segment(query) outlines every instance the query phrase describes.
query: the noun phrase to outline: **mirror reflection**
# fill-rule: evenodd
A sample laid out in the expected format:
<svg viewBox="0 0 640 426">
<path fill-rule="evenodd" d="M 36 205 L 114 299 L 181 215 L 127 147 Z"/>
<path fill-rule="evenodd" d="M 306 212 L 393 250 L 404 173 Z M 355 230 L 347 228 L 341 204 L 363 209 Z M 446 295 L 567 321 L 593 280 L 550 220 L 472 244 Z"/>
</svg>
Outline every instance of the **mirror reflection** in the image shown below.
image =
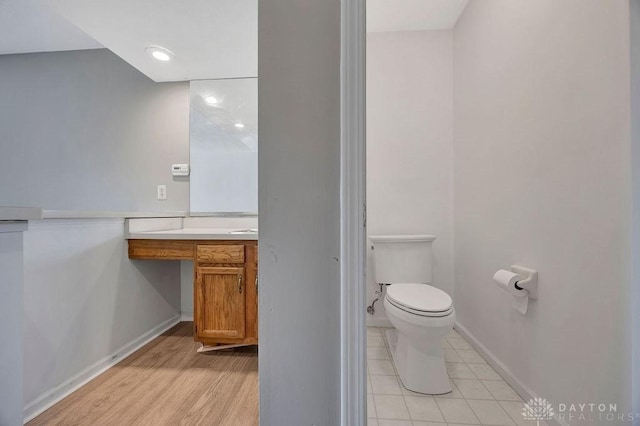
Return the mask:
<svg viewBox="0 0 640 426">
<path fill-rule="evenodd" d="M 191 213 L 204 215 L 208 214 L 233 213 L 258 214 L 258 113 L 257 109 L 258 83 L 257 78 L 191 81 L 190 86 L 190 162 L 191 166 L 190 207 Z"/>
</svg>

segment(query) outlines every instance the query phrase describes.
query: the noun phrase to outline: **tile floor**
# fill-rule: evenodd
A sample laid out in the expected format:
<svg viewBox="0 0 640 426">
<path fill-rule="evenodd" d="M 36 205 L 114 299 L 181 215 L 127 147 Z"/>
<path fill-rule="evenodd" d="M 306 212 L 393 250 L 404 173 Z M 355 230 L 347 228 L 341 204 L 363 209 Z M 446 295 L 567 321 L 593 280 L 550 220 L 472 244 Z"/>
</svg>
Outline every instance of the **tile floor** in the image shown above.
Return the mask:
<svg viewBox="0 0 640 426">
<path fill-rule="evenodd" d="M 385 329 L 369 327 L 367 333 L 368 390 L 367 394 L 368 426 L 456 426 L 464 424 L 501 425 L 535 425 L 536 421 L 527 421 L 522 418 L 523 400 L 517 394 L 455 330 L 443 341 L 447 369 L 452 382 L 453 391 L 448 395 L 430 396 L 411 392 L 403 387 L 393 365 L 384 333 Z"/>
</svg>

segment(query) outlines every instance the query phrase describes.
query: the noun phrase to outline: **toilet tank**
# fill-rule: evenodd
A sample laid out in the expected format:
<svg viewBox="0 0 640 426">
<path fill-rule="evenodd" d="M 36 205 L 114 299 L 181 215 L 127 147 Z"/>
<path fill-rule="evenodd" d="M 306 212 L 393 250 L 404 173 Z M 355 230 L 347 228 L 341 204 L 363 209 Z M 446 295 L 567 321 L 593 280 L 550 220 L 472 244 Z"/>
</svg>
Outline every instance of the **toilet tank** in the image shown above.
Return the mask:
<svg viewBox="0 0 640 426">
<path fill-rule="evenodd" d="M 423 283 L 428 284 L 432 282 L 432 244 L 435 239 L 434 235 L 378 235 L 369 237 L 373 245 L 374 266 L 375 282 L 380 284 L 405 283 Z"/>
</svg>

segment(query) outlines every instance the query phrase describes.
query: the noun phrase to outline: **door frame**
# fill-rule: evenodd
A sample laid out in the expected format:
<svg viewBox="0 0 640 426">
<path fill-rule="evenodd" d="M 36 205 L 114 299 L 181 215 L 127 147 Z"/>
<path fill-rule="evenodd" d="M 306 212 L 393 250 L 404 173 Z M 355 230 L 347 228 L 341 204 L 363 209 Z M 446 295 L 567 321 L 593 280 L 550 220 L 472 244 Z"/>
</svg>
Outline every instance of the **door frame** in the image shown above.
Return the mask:
<svg viewBox="0 0 640 426">
<path fill-rule="evenodd" d="M 366 295 L 365 273 L 366 265 L 366 117 L 366 0 L 342 0 L 341 7 L 341 193 L 341 308 L 341 425 L 346 426 L 365 426 L 367 421 L 366 398 L 366 336 L 365 317 Z"/>
</svg>

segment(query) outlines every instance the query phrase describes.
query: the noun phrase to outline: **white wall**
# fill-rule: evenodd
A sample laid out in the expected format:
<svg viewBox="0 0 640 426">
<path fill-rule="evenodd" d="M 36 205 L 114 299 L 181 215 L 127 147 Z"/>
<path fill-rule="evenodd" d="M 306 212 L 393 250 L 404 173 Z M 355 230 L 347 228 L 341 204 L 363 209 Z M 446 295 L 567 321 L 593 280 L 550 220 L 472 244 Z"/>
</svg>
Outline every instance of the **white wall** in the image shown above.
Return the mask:
<svg viewBox="0 0 640 426">
<path fill-rule="evenodd" d="M 417 31 L 405 32 L 373 33 L 367 35 L 367 206 L 369 235 L 428 233 L 437 237 L 433 247 L 434 285 L 453 295 L 453 189 L 452 185 L 453 101 L 453 43 L 451 31 Z M 373 272 L 373 251 L 368 249 L 367 304 L 373 300 L 373 292 L 378 289 Z M 381 300 L 376 305 L 375 317 L 368 316 L 369 322 L 377 324 L 386 317 Z"/>
<path fill-rule="evenodd" d="M 189 83 L 155 83 L 107 49 L 0 56 L 0 183 L 0 206 L 35 206 L 55 210 L 149 211 L 187 211 L 189 204 L 188 180 L 172 179 L 171 163 L 187 163 L 189 158 Z M 156 188 L 158 184 L 167 184 L 167 201 L 157 201 Z"/>
<path fill-rule="evenodd" d="M 27 417 L 51 401 L 51 393 L 55 397 L 68 390 L 109 363 L 113 355 L 120 356 L 134 345 L 142 343 L 147 333 L 177 321 L 180 310 L 180 275 L 179 262 L 143 261 L 128 260 L 127 243 L 124 237 L 124 223 L 122 219 L 99 220 L 50 220 L 30 222 L 29 230 L 24 234 L 24 397 Z"/>
<path fill-rule="evenodd" d="M 296 425 L 338 425 L 340 417 L 340 92 L 340 2 L 308 0 L 261 0 L 259 4 L 259 141 L 259 209 L 260 249 L 259 253 L 260 311 L 260 425 L 265 426 Z"/>
<path fill-rule="evenodd" d="M 22 333 L 23 325 L 23 252 L 23 238 L 22 231 L 27 228 L 25 224 L 4 223 L 0 221 L 0 341 L 2 341 L 2 348 L 0 352 L 0 425 L 7 426 L 22 425 L 23 389 L 22 371 L 23 359 L 23 337 Z"/>
<path fill-rule="evenodd" d="M 620 412 L 628 409 L 631 401 L 630 290 L 631 273 L 631 187 L 629 21 L 629 2 L 624 0 L 537 0 L 472 0 L 454 30 L 454 154 L 456 309 L 459 323 L 478 339 L 525 388 L 553 402 L 617 402 Z M 531 303 L 525 317 L 511 309 L 509 296 L 493 285 L 492 273 L 515 262 L 539 270 L 539 301 Z"/>
</svg>

